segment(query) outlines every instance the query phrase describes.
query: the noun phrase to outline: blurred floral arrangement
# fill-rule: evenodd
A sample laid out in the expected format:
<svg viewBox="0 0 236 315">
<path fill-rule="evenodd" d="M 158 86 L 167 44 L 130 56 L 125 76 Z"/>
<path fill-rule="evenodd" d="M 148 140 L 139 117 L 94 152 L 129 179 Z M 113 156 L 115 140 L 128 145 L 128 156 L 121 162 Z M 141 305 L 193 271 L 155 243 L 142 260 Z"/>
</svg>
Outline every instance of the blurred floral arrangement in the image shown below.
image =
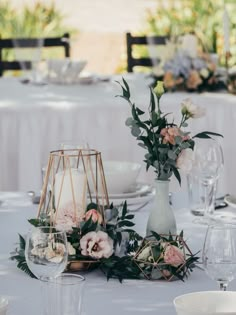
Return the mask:
<svg viewBox="0 0 236 315">
<path fill-rule="evenodd" d="M 224 56 L 223 45 L 223 37 L 222 16 L 224 9 L 224 5 L 226 5 L 229 13 L 231 24 L 230 24 L 232 40 L 232 54 L 235 54 L 236 48 L 233 39 L 235 37 L 234 26 L 236 22 L 235 9 L 236 4 L 234 0 L 208 0 L 204 1 L 200 0 L 195 0 L 169 1 L 168 6 L 165 0 L 156 1 L 158 2 L 155 10 L 149 11 L 147 15 L 145 33 L 160 35 L 168 35 L 169 37 L 182 35 L 188 33 L 194 32 L 198 38 L 205 52 L 218 53 L 219 56 Z M 231 65 L 235 65 L 235 56 L 231 60 Z"/>
<path fill-rule="evenodd" d="M 163 69 L 164 73 L 163 78 L 165 88 L 172 91 L 180 89 L 185 89 L 189 91 L 193 91 L 212 90 L 222 87 L 222 83 L 216 71 L 216 65 L 211 59 L 209 54 L 203 53 L 195 58 L 191 57 L 188 53 L 183 50 L 178 50 L 173 58 L 165 62 Z"/>
<path fill-rule="evenodd" d="M 129 213 L 125 202 L 121 207 L 117 208 L 112 205 L 105 210 L 105 222 L 96 204 L 92 203 L 88 205 L 85 213 L 81 219 L 78 226 L 74 225 L 73 216 L 68 215 L 54 228 L 58 231 L 66 231 L 67 235 L 69 257 L 68 268 L 72 267 L 74 263 L 80 263 L 80 267 L 93 269 L 98 268 L 104 272 L 107 278 L 117 278 L 121 281 L 126 278 L 131 279 L 137 279 L 144 278 L 154 280 L 170 280 L 174 277 L 183 280 L 188 276 L 195 266 L 198 259 L 197 254 L 192 254 L 184 240 L 182 231 L 179 236 L 167 235 L 163 236 L 153 232 L 152 238 L 143 238 L 133 229 L 134 223 L 133 224 L 134 215 Z M 25 238 L 20 235 L 20 245 L 12 254 L 11 259 L 17 261 L 17 266 L 31 276 L 34 277 L 27 265 L 25 257 Z M 32 219 L 28 221 L 36 227 L 39 226 L 50 226 L 50 218 L 43 219 Z M 50 251 L 50 255 L 49 259 L 53 260 L 57 258 L 57 252 Z M 38 252 L 34 250 L 33 255 L 42 255 L 41 251 Z"/>
<path fill-rule="evenodd" d="M 138 145 L 146 150 L 145 158 L 146 168 L 153 167 L 155 171 L 158 180 L 169 180 L 173 174 L 181 185 L 181 177 L 179 171 L 181 170 L 187 173 L 191 170 L 192 166 L 194 142 L 194 138 L 209 138 L 212 136 L 220 136 L 219 134 L 207 131 L 199 133 L 192 137 L 190 136 L 190 132 L 184 130 L 188 125 L 188 120 L 202 117 L 205 113 L 204 109 L 192 103 L 190 99 L 183 100 L 180 110 L 181 112 L 181 120 L 179 124 L 175 123 L 172 116 L 170 121 L 166 118 L 172 113 L 163 113 L 160 106 L 160 100 L 165 91 L 163 81 L 158 81 L 154 89 L 150 88 L 150 105 L 146 106 L 147 110 L 147 113 L 135 105 L 131 100 L 130 88 L 127 82 L 123 78 L 123 85 L 118 82 L 121 86 L 123 94 L 121 97 L 125 99 L 129 104 L 131 108 L 132 117 L 127 118 L 126 124 L 131 130 L 131 134 L 138 140 Z"/>
</svg>

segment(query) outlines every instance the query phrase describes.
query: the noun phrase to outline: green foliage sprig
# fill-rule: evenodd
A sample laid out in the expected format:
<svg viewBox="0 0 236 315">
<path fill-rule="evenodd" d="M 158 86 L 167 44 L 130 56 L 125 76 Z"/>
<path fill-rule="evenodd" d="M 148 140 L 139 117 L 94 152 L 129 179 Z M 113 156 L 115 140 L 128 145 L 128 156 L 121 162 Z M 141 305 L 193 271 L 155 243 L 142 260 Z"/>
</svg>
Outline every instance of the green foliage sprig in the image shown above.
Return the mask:
<svg viewBox="0 0 236 315">
<path fill-rule="evenodd" d="M 186 107 L 182 106 L 181 114 L 182 116 L 180 123 L 178 125 L 172 120 L 170 123 L 167 118 L 170 113 L 163 113 L 161 109 L 160 102 L 162 95 L 165 93 L 162 81 L 158 81 L 156 88 L 150 88 L 150 98 L 149 105 L 146 106 L 147 111 L 146 112 L 139 108 L 131 100 L 130 88 L 127 82 L 123 78 L 122 83 L 118 82 L 122 89 L 122 95 L 118 95 L 127 101 L 130 105 L 132 117 L 127 117 L 126 124 L 130 129 L 132 134 L 137 140 L 140 147 L 144 148 L 147 152 L 145 155 L 146 171 L 152 166 L 154 169 L 158 180 L 169 180 L 173 173 L 181 185 L 181 179 L 178 166 L 178 157 L 184 150 L 189 149 L 193 150 L 194 146 L 194 138 L 209 138 L 212 136 L 222 136 L 219 134 L 206 131 L 199 133 L 193 137 L 190 137 L 190 132 L 186 132 L 185 129 L 188 126 L 187 121 L 192 118 L 195 118 L 196 114 L 195 112 L 190 110 L 190 107 L 198 108 L 195 105 L 186 103 Z"/>
</svg>

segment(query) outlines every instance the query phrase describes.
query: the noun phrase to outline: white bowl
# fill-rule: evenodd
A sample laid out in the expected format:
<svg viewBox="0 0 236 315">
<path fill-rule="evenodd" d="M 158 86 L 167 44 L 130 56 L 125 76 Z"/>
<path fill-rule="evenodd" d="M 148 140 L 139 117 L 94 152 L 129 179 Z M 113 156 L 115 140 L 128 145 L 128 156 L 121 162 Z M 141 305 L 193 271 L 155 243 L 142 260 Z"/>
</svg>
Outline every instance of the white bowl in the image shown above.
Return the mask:
<svg viewBox="0 0 236 315">
<path fill-rule="evenodd" d="M 8 302 L 8 301 L 5 297 L 1 296 L 0 297 L 0 315 L 5 315 L 7 314 Z"/>
<path fill-rule="evenodd" d="M 135 186 L 137 179 L 138 176 L 141 169 L 141 165 L 137 163 L 128 162 L 120 161 L 104 161 L 103 164 L 106 182 L 107 186 L 108 194 L 116 194 L 128 192 L 131 190 L 132 186 Z"/>
<path fill-rule="evenodd" d="M 176 311 L 178 315 L 236 315 L 236 292 L 228 291 L 203 291 L 201 292 L 196 292 L 183 295 L 179 296 L 174 299 L 174 303 Z"/>
<path fill-rule="evenodd" d="M 63 59 L 52 59 L 48 60 L 47 65 L 48 63 L 48 79 L 50 82 L 61 83 L 74 83 L 78 82 L 80 73 L 84 68 L 86 66 L 87 62 L 86 60 L 70 60 L 69 58 L 65 58 Z"/>
</svg>

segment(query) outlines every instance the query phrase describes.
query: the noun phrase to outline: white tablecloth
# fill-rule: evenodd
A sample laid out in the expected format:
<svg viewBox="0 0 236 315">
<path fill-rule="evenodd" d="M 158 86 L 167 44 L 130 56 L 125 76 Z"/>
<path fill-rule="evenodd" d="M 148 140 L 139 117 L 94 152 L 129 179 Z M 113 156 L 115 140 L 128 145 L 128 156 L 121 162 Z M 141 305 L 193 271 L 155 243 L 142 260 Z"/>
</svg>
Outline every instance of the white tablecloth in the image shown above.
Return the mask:
<svg viewBox="0 0 236 315">
<path fill-rule="evenodd" d="M 216 282 L 208 278 L 204 271 L 196 268 L 190 276 L 185 282 L 179 281 L 167 282 L 161 281 L 133 280 L 124 280 L 121 285 L 118 280 L 110 280 L 107 282 L 106 277 L 101 273 L 97 271 L 85 274 L 86 282 L 83 312 L 87 315 L 97 314 L 130 315 L 134 315 L 146 313 L 152 315 L 160 314 L 165 315 L 174 315 L 175 312 L 173 304 L 173 300 L 176 296 L 190 292 L 208 290 L 217 290 L 218 286 Z M 24 199 L 20 206 L 15 206 L 9 201 L 8 207 L 0 207 L 0 294 L 8 297 L 10 301 L 10 309 L 8 315 L 42 315 L 42 306 L 40 298 L 40 284 L 38 280 L 32 279 L 16 268 L 16 263 L 9 260 L 9 253 L 15 248 L 15 244 L 18 240 L 18 233 L 24 234 L 27 232 L 29 225 L 26 219 L 35 217 L 36 213 L 36 206 L 33 206 Z M 178 197 L 174 199 L 174 206 L 179 230 L 184 229 L 185 237 L 192 251 L 195 252 L 202 249 L 206 227 L 192 223 L 193 217 L 186 209 L 178 208 L 183 199 Z M 144 231 L 150 205 L 136 213 L 136 230 L 140 233 Z M 236 283 L 234 280 L 229 286 L 229 290 L 236 290 Z M 0 198 L 4 198 L 4 194 L 0 194 Z"/>
<path fill-rule="evenodd" d="M 131 161 L 142 162 L 145 151 L 137 145 L 135 138 L 130 133 L 129 128 L 125 126 L 125 120 L 130 114 L 130 108 L 126 101 L 115 96 L 122 93 L 118 84 L 113 81 L 118 77 L 114 77 L 110 82 L 100 82 L 88 85 L 47 85 L 43 86 L 23 85 L 16 79 L 0 79 L 0 190 L 39 190 L 41 186 L 41 167 L 47 163 L 49 152 L 53 149 L 57 149 L 61 142 L 71 140 L 75 143 L 89 142 L 90 146 L 102 151 L 104 159 L 127 160 Z M 229 192 L 235 192 L 234 188 L 236 169 L 235 159 L 236 153 L 236 147 L 234 143 L 234 138 L 236 134 L 236 97 L 225 93 L 205 93 L 201 94 L 175 93 L 167 93 L 162 100 L 162 108 L 164 112 L 174 112 L 174 116 L 178 119 L 181 100 L 190 96 L 194 102 L 205 107 L 207 111 L 206 117 L 193 121 L 191 125 L 192 133 L 205 130 L 219 132 L 225 136 L 222 142 L 225 158 L 225 166 L 221 181 L 222 191 Z M 143 76 L 124 75 L 130 85 L 134 102 L 144 108 L 149 106 L 149 90 Z M 146 180 L 151 178 L 153 172 L 145 175 L 145 166 L 140 177 Z"/>
</svg>

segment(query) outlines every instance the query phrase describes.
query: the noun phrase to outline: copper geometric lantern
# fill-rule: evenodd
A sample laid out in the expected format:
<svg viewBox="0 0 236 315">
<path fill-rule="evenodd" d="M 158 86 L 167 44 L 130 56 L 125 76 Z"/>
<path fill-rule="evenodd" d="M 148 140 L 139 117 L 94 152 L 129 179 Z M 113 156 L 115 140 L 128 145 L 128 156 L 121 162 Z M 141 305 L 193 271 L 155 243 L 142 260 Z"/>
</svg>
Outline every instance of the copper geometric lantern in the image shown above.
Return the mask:
<svg viewBox="0 0 236 315">
<path fill-rule="evenodd" d="M 88 204 L 93 203 L 97 204 L 97 209 L 102 216 L 104 225 L 104 211 L 105 207 L 109 206 L 109 202 L 102 161 L 101 153 L 95 150 L 89 149 L 64 149 L 62 150 L 52 151 L 50 154 L 43 185 L 41 197 L 38 210 L 38 219 L 48 219 L 51 225 L 55 225 L 64 220 L 71 220 L 76 227 L 81 220 L 82 220 Z"/>
</svg>

